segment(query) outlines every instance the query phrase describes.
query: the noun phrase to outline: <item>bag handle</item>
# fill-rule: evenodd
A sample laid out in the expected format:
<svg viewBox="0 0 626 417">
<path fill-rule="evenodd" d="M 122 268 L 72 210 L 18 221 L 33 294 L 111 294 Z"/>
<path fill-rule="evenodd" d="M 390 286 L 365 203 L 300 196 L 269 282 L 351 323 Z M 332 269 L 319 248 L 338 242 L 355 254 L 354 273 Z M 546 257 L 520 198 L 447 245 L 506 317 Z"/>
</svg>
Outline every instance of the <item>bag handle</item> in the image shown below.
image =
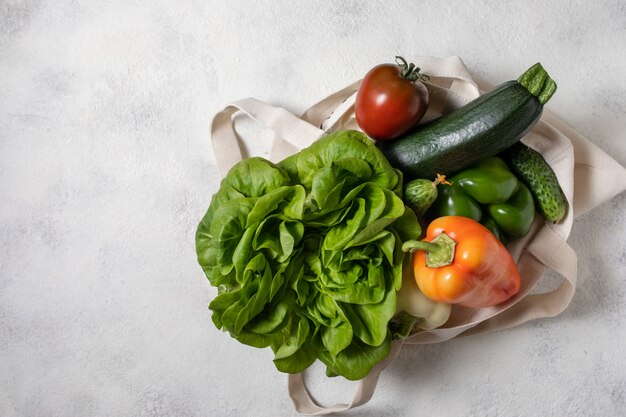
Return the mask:
<svg viewBox="0 0 626 417">
<path fill-rule="evenodd" d="M 273 131 L 275 136 L 271 159 L 275 161 L 282 159 L 292 153 L 294 148 L 297 150 L 307 147 L 324 134 L 323 130 L 319 129 L 282 108 L 275 107 L 253 98 L 248 98 L 232 103 L 215 115 L 211 127 L 211 139 L 217 165 L 221 175 L 225 176 L 232 167 L 243 158 L 240 145 L 239 139 L 234 129 L 234 124 L 233 116 L 240 111 L 250 118 Z"/>
<path fill-rule="evenodd" d="M 337 120 L 352 110 L 352 106 L 343 106 L 341 115 L 337 113 L 342 104 L 352 97 L 362 81 L 358 80 L 320 101 L 307 110 L 300 118 L 284 109 L 273 106 L 253 98 L 248 98 L 234 102 L 215 115 L 211 128 L 212 145 L 220 174 L 224 176 L 233 165 L 240 161 L 243 157 L 238 137 L 233 126 L 233 116 L 240 111 L 252 119 L 275 132 L 275 138 L 270 159 L 277 161 L 289 156 L 296 150 L 302 149 L 310 145 L 326 132 L 321 127 L 327 119 L 338 115 Z M 452 107 L 464 104 L 479 95 L 479 90 L 461 59 L 457 56 L 443 58 L 424 56 L 408 57 L 413 62 L 432 78 L 428 85 L 432 91 L 448 94 L 446 103 L 452 103 Z M 332 130 L 333 124 L 325 130 Z"/>
<path fill-rule="evenodd" d="M 362 80 L 358 80 L 353 83 L 326 97 L 306 110 L 301 117 L 304 120 L 315 126 L 317 126 L 321 129 L 324 122 L 327 119 L 337 110 L 339 106 L 352 96 L 358 89 Z"/>
<path fill-rule="evenodd" d="M 375 365 L 367 376 L 358 382 L 358 385 L 352 400 L 349 404 L 341 403 L 325 407 L 318 404 L 312 397 L 307 388 L 303 373 L 293 374 L 288 374 L 288 391 L 297 412 L 307 415 L 325 415 L 343 411 L 360 406 L 368 402 L 372 397 L 375 391 L 381 372 L 395 360 L 401 349 L 402 341 L 395 339 L 392 343 L 389 355 L 382 361 Z"/>
</svg>

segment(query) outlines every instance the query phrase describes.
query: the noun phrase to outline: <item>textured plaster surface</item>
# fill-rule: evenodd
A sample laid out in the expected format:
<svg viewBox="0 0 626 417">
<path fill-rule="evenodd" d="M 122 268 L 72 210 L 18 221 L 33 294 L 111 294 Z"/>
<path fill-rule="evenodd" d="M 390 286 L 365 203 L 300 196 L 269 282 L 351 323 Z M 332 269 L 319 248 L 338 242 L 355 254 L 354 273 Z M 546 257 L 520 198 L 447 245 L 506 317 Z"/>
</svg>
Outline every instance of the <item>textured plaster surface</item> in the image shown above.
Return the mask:
<svg viewBox="0 0 626 417">
<path fill-rule="evenodd" d="M 215 1 L 172 1 L 0 0 L 0 416 L 41 417 L 94 416 L 294 416 L 286 388 L 286 377 L 273 369 L 271 352 L 243 346 L 213 327 L 207 305 L 215 294 L 196 264 L 193 235 L 219 179 L 207 132 L 212 116 L 231 101 L 251 96 L 299 113 L 319 99 L 361 77 L 372 65 L 392 60 L 394 55 L 461 55 L 473 74 L 496 83 L 514 78 L 530 65 L 540 60 L 560 84 L 549 108 L 624 165 L 626 161 L 626 5 L 622 0 L 501 2 Z M 626 216 L 625 193 L 576 220 L 569 242 L 579 254 L 579 287 L 569 309 L 557 318 L 533 322 L 514 329 L 405 350 L 383 375 L 371 403 L 346 415 L 373 416 L 621 416 L 626 408 Z M 312 390 L 324 404 L 351 399 L 354 383 L 325 379 L 317 366 L 308 375 Z M 268 155 L 270 133 L 243 122 L 239 126 L 251 154 Z"/>
</svg>

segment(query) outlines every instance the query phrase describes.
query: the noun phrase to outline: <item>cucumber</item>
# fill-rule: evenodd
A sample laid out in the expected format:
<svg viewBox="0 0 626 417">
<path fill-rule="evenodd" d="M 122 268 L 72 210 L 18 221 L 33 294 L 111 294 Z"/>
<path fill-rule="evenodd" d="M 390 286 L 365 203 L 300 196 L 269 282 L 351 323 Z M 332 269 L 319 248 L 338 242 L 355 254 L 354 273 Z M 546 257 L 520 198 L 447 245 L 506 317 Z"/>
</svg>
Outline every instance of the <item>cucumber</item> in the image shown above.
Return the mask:
<svg viewBox="0 0 626 417">
<path fill-rule="evenodd" d="M 438 174 L 435 180 L 433 181 L 425 179 L 415 179 L 407 183 L 404 188 L 404 193 L 403 200 L 405 201 L 406 205 L 413 209 L 418 217 L 422 217 L 435 201 L 438 195 L 437 185 L 441 183 L 451 185 L 451 183 L 447 181 L 445 176 Z"/>
<path fill-rule="evenodd" d="M 554 171 L 544 159 L 540 153 L 520 142 L 505 150 L 501 155 L 510 168 L 517 176 L 530 190 L 534 198 L 537 210 L 548 222 L 557 222 L 563 219 L 567 211 L 568 204 Z"/>
<path fill-rule="evenodd" d="M 540 118 L 544 105 L 556 91 L 556 84 L 538 62 L 526 71 L 517 81 L 508 81 L 464 106 L 425 125 L 395 140 L 378 142 L 378 146 L 391 164 L 402 171 L 408 180 L 416 178 L 431 178 L 440 173 L 448 176 L 487 157 L 495 155 L 514 144 L 526 134 Z"/>
</svg>

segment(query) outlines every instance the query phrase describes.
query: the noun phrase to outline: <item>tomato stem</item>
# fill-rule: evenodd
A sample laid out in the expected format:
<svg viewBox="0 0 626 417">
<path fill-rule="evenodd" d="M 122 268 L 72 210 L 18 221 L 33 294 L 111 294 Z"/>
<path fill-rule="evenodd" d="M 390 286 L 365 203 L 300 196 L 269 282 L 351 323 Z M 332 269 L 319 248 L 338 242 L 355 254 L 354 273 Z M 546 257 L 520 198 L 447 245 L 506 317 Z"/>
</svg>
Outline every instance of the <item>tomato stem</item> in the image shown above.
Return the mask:
<svg viewBox="0 0 626 417">
<path fill-rule="evenodd" d="M 413 63 L 408 63 L 404 58 L 400 56 L 396 56 L 396 64 L 400 67 L 401 71 L 401 76 L 406 79 L 410 81 L 415 81 L 420 80 L 424 78 L 428 79 L 428 76 L 420 73 L 420 68 L 415 66 Z"/>
</svg>

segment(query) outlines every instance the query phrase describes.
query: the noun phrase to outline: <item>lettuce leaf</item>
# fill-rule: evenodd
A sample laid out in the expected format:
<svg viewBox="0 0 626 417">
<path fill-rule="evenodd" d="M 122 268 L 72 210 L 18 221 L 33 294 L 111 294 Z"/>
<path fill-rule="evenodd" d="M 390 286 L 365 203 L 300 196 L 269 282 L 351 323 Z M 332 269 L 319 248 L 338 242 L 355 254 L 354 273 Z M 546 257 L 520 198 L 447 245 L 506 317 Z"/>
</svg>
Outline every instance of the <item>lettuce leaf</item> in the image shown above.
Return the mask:
<svg viewBox="0 0 626 417">
<path fill-rule="evenodd" d="M 389 323 L 396 310 L 396 294 L 400 287 L 403 257 L 401 246 L 404 240 L 417 238 L 421 231 L 413 211 L 404 206 L 401 198 L 402 174 L 392 167 L 370 140 L 360 132 L 346 131 L 326 136 L 307 148 L 277 164 L 258 158 L 246 158 L 234 166 L 222 181 L 197 229 L 196 244 L 198 260 L 211 284 L 218 288 L 218 294 L 209 306 L 214 324 L 242 343 L 256 347 L 270 347 L 274 353 L 274 363 L 278 370 L 290 373 L 301 372 L 318 359 L 325 364 L 329 375 L 341 375 L 349 379 L 363 379 L 375 364 L 388 355 L 391 338 Z"/>
</svg>

